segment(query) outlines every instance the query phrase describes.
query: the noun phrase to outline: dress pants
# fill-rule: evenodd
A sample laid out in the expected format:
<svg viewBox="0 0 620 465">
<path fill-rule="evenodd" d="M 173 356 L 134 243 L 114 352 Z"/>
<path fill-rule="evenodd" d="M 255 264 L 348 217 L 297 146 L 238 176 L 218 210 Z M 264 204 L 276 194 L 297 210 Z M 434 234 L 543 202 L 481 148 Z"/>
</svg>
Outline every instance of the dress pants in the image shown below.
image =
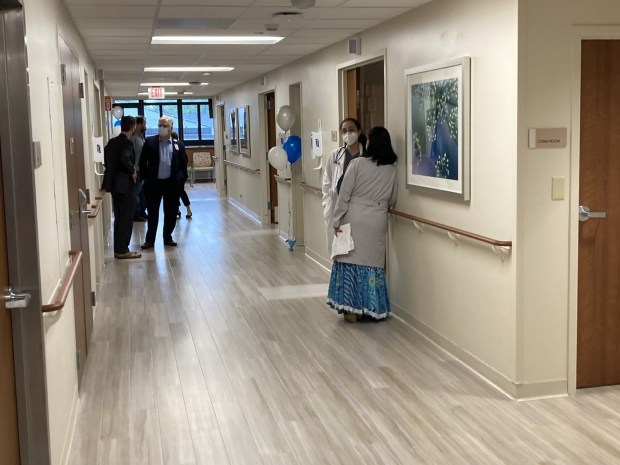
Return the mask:
<svg viewBox="0 0 620 465">
<path fill-rule="evenodd" d="M 113 237 L 114 235 L 114 254 L 123 254 L 129 252 L 129 246 L 131 239 L 133 224 L 133 216 L 136 200 L 135 194 L 132 192 L 127 193 L 112 193 L 114 216 Z"/>
<path fill-rule="evenodd" d="M 163 238 L 164 242 L 171 241 L 173 231 L 176 225 L 179 194 L 178 181 L 169 178 L 145 183 L 143 187 L 147 203 L 148 219 L 148 225 L 145 242 L 154 244 L 155 242 L 159 219 L 159 209 L 163 198 L 164 223 L 163 226 Z"/>
<path fill-rule="evenodd" d="M 147 216 L 146 211 L 146 201 L 144 193 L 142 186 L 142 181 L 138 175 L 136 183 L 134 187 L 134 192 L 137 197 L 137 199 L 134 211 L 134 221 L 140 218 L 144 218 Z"/>
</svg>

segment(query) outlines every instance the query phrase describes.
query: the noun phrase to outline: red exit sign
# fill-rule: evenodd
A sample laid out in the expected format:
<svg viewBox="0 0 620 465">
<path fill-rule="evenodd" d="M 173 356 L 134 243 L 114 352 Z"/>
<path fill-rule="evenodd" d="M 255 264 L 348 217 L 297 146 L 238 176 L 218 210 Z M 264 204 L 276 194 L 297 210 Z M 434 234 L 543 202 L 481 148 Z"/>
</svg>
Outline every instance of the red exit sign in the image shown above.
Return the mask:
<svg viewBox="0 0 620 465">
<path fill-rule="evenodd" d="M 148 89 L 149 99 L 164 99 L 165 97 L 165 91 L 163 87 L 149 87 Z"/>
</svg>

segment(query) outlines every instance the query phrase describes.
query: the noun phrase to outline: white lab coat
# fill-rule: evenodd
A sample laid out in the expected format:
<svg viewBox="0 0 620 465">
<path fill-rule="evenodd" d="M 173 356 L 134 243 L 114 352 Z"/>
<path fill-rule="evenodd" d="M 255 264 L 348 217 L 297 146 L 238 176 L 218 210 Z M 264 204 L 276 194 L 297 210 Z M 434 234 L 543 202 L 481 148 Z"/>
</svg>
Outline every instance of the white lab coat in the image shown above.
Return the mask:
<svg viewBox="0 0 620 465">
<path fill-rule="evenodd" d="M 327 250 L 331 256 L 331 248 L 333 240 L 333 213 L 338 196 L 337 187 L 338 181 L 343 174 L 346 150 L 346 144 L 332 151 L 329 157 L 327 164 L 324 169 L 322 184 L 322 191 L 323 195 L 322 199 L 323 213 L 326 224 L 326 230 Z M 360 157 L 364 152 L 364 148 L 360 143 Z"/>
</svg>

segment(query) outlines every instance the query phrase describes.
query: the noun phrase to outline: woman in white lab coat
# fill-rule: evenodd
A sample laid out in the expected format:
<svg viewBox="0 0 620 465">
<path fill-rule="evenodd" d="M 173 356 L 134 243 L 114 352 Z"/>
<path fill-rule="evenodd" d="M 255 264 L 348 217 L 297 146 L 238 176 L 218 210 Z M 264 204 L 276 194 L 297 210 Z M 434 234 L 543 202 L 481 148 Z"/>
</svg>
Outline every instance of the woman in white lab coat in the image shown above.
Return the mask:
<svg viewBox="0 0 620 465">
<path fill-rule="evenodd" d="M 364 147 L 365 137 L 362 133 L 361 123 L 356 118 L 345 118 L 341 123 L 339 128 L 344 144 L 332 152 L 329 157 L 328 162 L 324 169 L 322 184 L 322 190 L 323 196 L 322 201 L 324 217 L 326 222 L 327 242 L 327 246 L 330 256 L 334 232 L 332 220 L 333 212 L 342 180 L 350 161 L 356 158 L 364 153 Z"/>
</svg>

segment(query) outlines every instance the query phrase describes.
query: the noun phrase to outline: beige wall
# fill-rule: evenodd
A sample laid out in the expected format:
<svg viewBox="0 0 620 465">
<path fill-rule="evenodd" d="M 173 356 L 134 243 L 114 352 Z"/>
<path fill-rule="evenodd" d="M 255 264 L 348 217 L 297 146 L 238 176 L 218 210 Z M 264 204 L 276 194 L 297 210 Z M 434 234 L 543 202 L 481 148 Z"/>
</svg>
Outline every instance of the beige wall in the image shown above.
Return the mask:
<svg viewBox="0 0 620 465">
<path fill-rule="evenodd" d="M 35 172 L 42 295 L 44 303 L 51 302 L 67 265 L 70 246 L 68 196 L 67 191 L 63 115 L 58 36 L 62 36 L 74 53 L 80 63 L 80 79 L 83 80 L 85 68 L 91 79 L 95 74 L 94 66 L 86 51 L 83 43 L 60 0 L 23 0 L 26 24 L 32 133 L 33 140 L 41 142 L 42 165 Z M 77 406 L 77 384 L 75 330 L 73 300 L 69 297 L 63 310 L 45 317 L 45 336 L 50 436 L 52 464 L 61 464 L 66 460 L 74 422 L 74 416 Z M 82 104 L 86 167 L 90 170 L 92 157 L 86 122 L 86 108 L 84 98 Z M 87 184 L 94 196 L 98 188 L 93 175 L 88 171 Z M 102 232 L 94 230 L 96 222 L 91 227 L 90 235 L 93 239 Z M 87 87 L 92 93 L 92 84 Z"/>
<path fill-rule="evenodd" d="M 519 91 L 518 224 L 519 262 L 524 264 L 518 273 L 518 305 L 520 310 L 518 322 L 518 378 L 521 382 L 566 380 L 575 369 L 575 336 L 578 221 L 577 217 L 579 174 L 579 36 L 620 39 L 620 6 L 616 0 L 521 0 L 519 25 L 520 73 Z M 569 145 L 564 149 L 527 150 L 527 129 L 563 126 L 568 129 Z M 566 200 L 551 201 L 551 177 L 566 177 Z M 569 388 L 575 387 L 573 378 L 569 383 Z M 566 354 L 574 354 L 571 360 Z"/>
</svg>

